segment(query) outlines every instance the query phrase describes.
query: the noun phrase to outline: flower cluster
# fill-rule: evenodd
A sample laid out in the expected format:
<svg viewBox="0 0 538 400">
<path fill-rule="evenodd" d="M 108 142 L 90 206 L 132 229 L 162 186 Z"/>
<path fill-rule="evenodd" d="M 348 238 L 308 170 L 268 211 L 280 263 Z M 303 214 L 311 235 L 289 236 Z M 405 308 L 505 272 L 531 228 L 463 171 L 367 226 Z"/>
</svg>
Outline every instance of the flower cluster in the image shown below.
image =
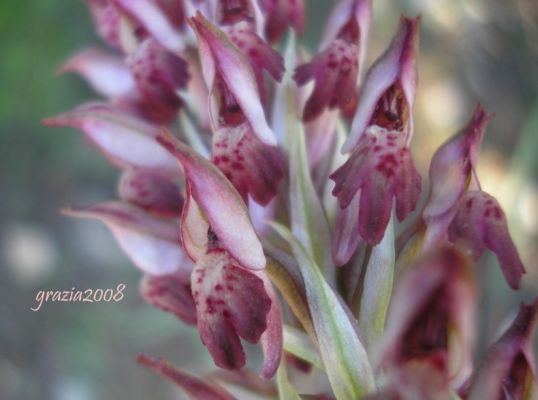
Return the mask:
<svg viewBox="0 0 538 400">
<path fill-rule="evenodd" d="M 411 155 L 420 19 L 402 16 L 392 42 L 368 70 L 364 71 L 372 12 L 371 0 L 340 0 L 329 17 L 318 53 L 311 56 L 297 50 L 296 36 L 304 26 L 305 4 L 300 0 L 86 0 L 99 33 L 110 49 L 85 49 L 72 56 L 60 70 L 80 74 L 105 100 L 88 103 L 45 121 L 46 125 L 78 128 L 121 171 L 117 200 L 65 210 L 65 214 L 98 219 L 108 226 L 121 248 L 143 274 L 139 291 L 146 302 L 196 327 L 215 365 L 230 372 L 199 377 L 143 354 L 137 361 L 179 384 L 194 399 L 234 399 L 230 384 L 281 398 L 392 399 L 533 399 L 538 395 L 532 339 L 538 312 L 538 301 L 522 306 L 511 327 L 491 348 L 484 363 L 474 366 L 478 296 L 475 264 L 486 248 L 495 254 L 509 286 L 517 290 L 525 270 L 508 230 L 505 216 L 497 200 L 481 189 L 476 169 L 481 141 L 492 115 L 477 106 L 467 126 L 439 148 L 432 158 L 429 174 L 429 193 L 423 207 L 418 207 L 423 182 Z M 264 355 L 261 377 L 248 371 L 242 340 L 260 345 Z M 315 389 L 296 389 L 286 371 L 290 366 L 316 381 Z"/>
</svg>

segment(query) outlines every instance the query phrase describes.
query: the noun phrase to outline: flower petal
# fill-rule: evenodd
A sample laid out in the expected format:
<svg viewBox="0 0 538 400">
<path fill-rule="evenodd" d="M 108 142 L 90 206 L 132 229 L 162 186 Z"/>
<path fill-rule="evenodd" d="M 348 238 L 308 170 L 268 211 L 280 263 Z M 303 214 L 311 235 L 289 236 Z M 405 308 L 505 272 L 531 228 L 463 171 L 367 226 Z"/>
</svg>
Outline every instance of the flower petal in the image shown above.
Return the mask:
<svg viewBox="0 0 538 400">
<path fill-rule="evenodd" d="M 183 203 L 183 199 L 178 185 L 168 175 L 160 173 L 156 171 L 134 168 L 129 168 L 122 173 L 119 184 L 119 197 L 123 200 L 137 205 L 147 210 L 166 216 L 176 217 L 180 215 Z"/>
<path fill-rule="evenodd" d="M 151 358 L 141 353 L 137 358 L 138 363 L 154 370 L 183 388 L 192 398 L 208 400 L 235 400 L 235 397 L 223 388 L 215 383 L 212 382 L 205 377 L 203 379 L 190 374 L 174 367 L 168 362 L 164 360 L 159 360 Z"/>
<path fill-rule="evenodd" d="M 522 304 L 518 314 L 511 326 L 497 342 L 492 346 L 482 367 L 478 372 L 471 385 L 469 398 L 470 400 L 503 398 L 529 400 L 535 399 L 538 394 L 538 382 L 536 376 L 536 367 L 533 352 L 533 339 L 536 327 L 538 312 L 538 299 L 533 304 L 529 305 Z"/>
<path fill-rule="evenodd" d="M 505 216 L 496 199 L 485 192 L 479 191 L 468 191 L 462 198 L 455 216 L 448 229 L 449 240 L 453 242 L 464 242 L 463 245 L 469 247 L 474 258 L 478 259 L 486 246 L 497 255 L 503 273 L 508 283 L 513 289 L 517 289 L 522 276 L 525 271 L 517 250 L 510 236 Z"/>
<path fill-rule="evenodd" d="M 183 166 L 187 180 L 191 186 L 192 196 L 204 212 L 211 227 L 223 248 L 229 252 L 231 256 L 237 260 L 242 267 L 253 269 L 264 269 L 266 261 L 261 244 L 250 219 L 247 209 L 239 194 L 225 177 L 215 166 L 182 143 L 169 135 L 161 134 L 158 138 L 159 142 L 175 156 Z"/>
<path fill-rule="evenodd" d="M 292 1 L 286 0 L 262 0 L 261 3 L 266 16 L 265 27 L 265 33 L 269 41 L 275 42 L 281 39 L 284 35 L 288 27 L 291 26 L 299 33 L 303 31 L 304 27 L 305 11 L 304 0 L 296 0 Z"/>
<path fill-rule="evenodd" d="M 409 270 L 397 286 L 390 306 L 386 329 L 374 352 L 375 365 L 379 367 L 394 367 L 414 361 L 421 361 L 435 363 L 439 356 L 447 357 L 445 373 L 457 387 L 468 378 L 472 365 L 472 355 L 476 300 L 476 283 L 467 258 L 452 247 L 445 246 L 437 248 L 421 258 L 413 268 Z"/>
<path fill-rule="evenodd" d="M 463 131 L 451 138 L 438 149 L 432 159 L 429 172 L 430 192 L 428 200 L 423 212 L 423 217 L 428 221 L 440 216 L 454 209 L 466 188 L 471 175 L 476 167 L 478 153 L 487 125 L 493 116 L 477 105 L 470 121 Z"/>
<path fill-rule="evenodd" d="M 71 216 L 97 219 L 106 224 L 123 250 L 136 266 L 145 272 L 154 275 L 166 275 L 174 273 L 184 280 L 191 276 L 192 264 L 186 257 L 180 245 L 177 233 L 179 228 L 176 223 L 154 217 L 136 206 L 116 201 L 110 201 L 83 208 L 63 210 L 65 214 Z"/>
<path fill-rule="evenodd" d="M 109 45 L 120 50 L 121 47 L 119 35 L 120 16 L 114 5 L 107 0 L 86 0 L 99 34 Z"/>
<path fill-rule="evenodd" d="M 196 325 L 196 311 L 194 302 L 190 288 L 190 286 L 174 275 L 155 276 L 147 274 L 142 279 L 140 285 L 140 294 L 145 301 L 157 308 L 175 315 L 177 317 L 188 324 Z"/>
<path fill-rule="evenodd" d="M 265 272 L 254 272 L 263 282 L 265 291 L 271 301 L 271 307 L 267 315 L 267 328 L 262 335 L 260 339 L 264 355 L 264 360 L 263 369 L 261 374 L 264 378 L 269 379 L 276 373 L 281 361 L 283 346 L 283 327 L 279 301 L 274 289 L 270 281 L 265 274 Z"/>
<path fill-rule="evenodd" d="M 237 126 L 221 126 L 214 133 L 213 138 L 212 161 L 224 174 L 230 181 L 247 203 L 249 194 L 259 204 L 266 205 L 276 195 L 279 184 L 284 176 L 285 162 L 283 155 L 277 147 L 269 146 L 263 143 L 252 133 L 252 129 L 247 122 Z"/>
<path fill-rule="evenodd" d="M 239 338 L 240 337 L 252 343 L 257 343 L 267 327 L 267 318 L 271 308 L 271 299 L 266 293 L 263 280 L 247 270 L 240 267 L 223 251 L 210 251 L 198 260 L 192 275 L 191 283 L 197 311 L 197 320 L 201 339 L 211 354 L 217 366 L 227 369 L 239 369 L 245 364 L 245 356 Z"/>
<path fill-rule="evenodd" d="M 402 16 L 399 29 L 390 46 L 369 70 L 361 90 L 357 109 L 354 116 L 350 134 L 342 149 L 343 152 L 350 152 L 356 147 L 370 123 L 378 102 L 389 88 L 396 84 L 401 88 L 403 94 L 408 115 L 405 122 L 405 131 L 408 144 L 413 134 L 413 124 L 412 113 L 416 88 L 416 59 L 418 43 L 419 25 L 419 17 L 412 20 Z"/>
<path fill-rule="evenodd" d="M 134 19 L 144 27 L 162 46 L 175 53 L 182 51 L 185 46 L 181 31 L 174 25 L 174 21 L 169 19 L 166 12 L 170 11 L 168 7 L 161 8 L 159 2 L 150 0 L 113 0 L 114 4 L 119 8 L 119 10 Z M 170 17 L 177 18 L 177 15 Z"/>
<path fill-rule="evenodd" d="M 178 175 L 179 169 L 176 160 L 154 140 L 159 128 L 105 103 L 87 103 L 69 112 L 45 120 L 44 124 L 55 127 L 60 126 L 77 128 L 83 131 L 88 137 L 105 155 L 112 163 L 122 166 L 134 166 L 143 168 L 160 170 L 167 173 Z"/>
<path fill-rule="evenodd" d="M 261 141 L 269 145 L 277 145 L 276 138 L 267 123 L 257 87 L 256 79 L 249 62 L 243 54 L 227 39 L 226 35 L 198 12 L 196 16 L 190 19 L 192 28 L 197 34 L 200 45 L 200 54 L 205 78 L 209 88 L 213 88 L 217 72 L 236 100 L 255 133 Z"/>
<path fill-rule="evenodd" d="M 111 98 L 126 95 L 135 89 L 134 81 L 129 70 L 126 66 L 122 58 L 93 48 L 89 48 L 80 51 L 67 60 L 59 70 L 60 73 L 73 72 L 80 74 L 98 93 Z"/>
<path fill-rule="evenodd" d="M 177 93 L 178 89 L 186 87 L 189 77 L 187 63 L 181 58 L 167 51 L 162 47 L 152 38 L 146 38 L 127 59 L 127 65 L 134 77 L 137 87 L 142 98 L 144 99 L 148 112 L 150 112 L 155 120 L 167 122 L 174 118 L 182 102 Z"/>
</svg>

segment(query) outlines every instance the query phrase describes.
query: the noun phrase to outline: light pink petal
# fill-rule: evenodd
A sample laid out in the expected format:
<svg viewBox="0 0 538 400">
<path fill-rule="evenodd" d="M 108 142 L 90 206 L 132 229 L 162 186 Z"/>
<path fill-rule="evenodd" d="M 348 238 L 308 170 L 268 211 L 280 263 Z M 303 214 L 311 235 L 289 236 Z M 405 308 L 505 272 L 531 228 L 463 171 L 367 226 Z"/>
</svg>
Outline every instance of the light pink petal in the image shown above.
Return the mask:
<svg viewBox="0 0 538 400">
<path fill-rule="evenodd" d="M 174 275 L 155 276 L 147 274 L 142 279 L 140 285 L 140 292 L 143 299 L 148 303 L 159 309 L 172 314 L 188 324 L 196 325 L 196 309 L 190 288 L 190 284 L 184 282 Z"/>
<path fill-rule="evenodd" d="M 159 128 L 127 113 L 122 111 L 116 107 L 103 103 L 87 103 L 69 112 L 44 120 L 46 125 L 55 127 L 59 126 L 76 128 L 82 130 L 87 136 L 104 154 L 114 164 L 125 167 L 130 166 L 158 170 L 175 175 L 180 171 L 175 159 L 154 140 Z"/>
<path fill-rule="evenodd" d="M 78 52 L 64 63 L 58 72 L 74 72 L 79 74 L 100 94 L 106 97 L 116 97 L 128 94 L 135 89 L 134 81 L 129 70 L 125 65 L 124 61 L 121 57 L 109 54 L 97 49 L 89 48 Z"/>
<path fill-rule="evenodd" d="M 461 242 L 470 249 L 474 258 L 478 259 L 486 246 L 497 255 L 503 273 L 508 283 L 513 289 L 517 289 L 522 276 L 525 271 L 517 250 L 509 233 L 505 216 L 500 206 L 495 198 L 484 192 L 478 191 L 469 191 L 462 197 L 459 207 L 453 220 L 448 229 L 449 239 L 453 242 Z"/>
<path fill-rule="evenodd" d="M 241 110 L 252 127 L 253 131 L 261 141 L 269 145 L 276 145 L 277 141 L 270 127 L 268 126 L 258 90 L 255 76 L 248 60 L 227 38 L 225 34 L 203 17 L 200 12 L 194 17 L 190 19 L 192 26 L 198 37 L 200 44 L 200 54 L 207 84 L 212 88 L 215 82 L 215 74 L 219 75 L 240 106 Z"/>
<path fill-rule="evenodd" d="M 342 209 L 338 206 L 336 213 L 336 224 L 333 232 L 332 255 L 336 266 L 341 266 L 347 263 L 351 258 L 355 252 L 360 242 L 361 238 L 359 234 L 359 214 L 360 192 L 357 192 L 347 208 Z"/>
<path fill-rule="evenodd" d="M 149 211 L 166 216 L 179 217 L 183 203 L 183 199 L 178 184 L 168 175 L 160 173 L 155 171 L 135 168 L 129 168 L 123 172 L 120 179 L 118 192 L 121 199 L 139 206 Z"/>
<path fill-rule="evenodd" d="M 284 35 L 288 27 L 291 26 L 300 34 L 304 29 L 305 9 L 304 0 L 262 0 L 261 3 L 266 16 L 265 27 L 265 33 L 269 41 L 275 42 L 281 39 Z"/>
<path fill-rule="evenodd" d="M 239 369 L 245 364 L 245 357 L 239 337 L 256 344 L 267 327 L 267 319 L 271 306 L 271 299 L 266 293 L 263 280 L 252 273 L 238 266 L 226 252 L 217 250 L 209 252 L 198 260 L 192 275 L 191 284 L 197 311 L 197 321 L 201 339 L 211 354 L 217 366 L 227 369 Z"/>
<path fill-rule="evenodd" d="M 138 363 L 154 370 L 158 373 L 180 386 L 194 399 L 215 400 L 235 400 L 235 397 L 219 385 L 207 379 L 208 377 L 200 378 L 178 369 L 173 366 L 168 362 L 164 360 L 159 360 L 151 358 L 141 353 L 137 358 Z"/>
<path fill-rule="evenodd" d="M 427 221 L 440 216 L 452 210 L 459 200 L 467 185 L 476 163 L 478 153 L 486 127 L 493 115 L 486 113 L 478 104 L 470 121 L 463 131 L 451 138 L 438 149 L 432 159 L 429 172 L 430 190 L 428 201 L 423 212 L 423 216 Z"/>
<path fill-rule="evenodd" d="M 214 132 L 213 138 L 212 161 L 224 174 L 230 181 L 241 195 L 246 203 L 249 195 L 258 203 L 265 205 L 276 195 L 280 182 L 284 176 L 285 168 L 285 160 L 279 149 L 262 143 L 252 132 L 248 122 L 237 126 L 221 127 Z"/>
<path fill-rule="evenodd" d="M 97 219 L 106 224 L 125 253 L 139 269 L 153 275 L 161 275 L 176 274 L 182 279 L 186 279 L 190 276 L 192 265 L 185 255 L 180 245 L 178 236 L 179 228 L 177 223 L 154 217 L 136 206 L 121 202 L 110 201 L 83 208 L 63 210 L 65 214 L 72 216 Z"/>
<path fill-rule="evenodd" d="M 536 328 L 538 309 L 538 299 L 529 305 L 522 304 L 518 314 L 511 326 L 504 334 L 491 348 L 482 367 L 476 375 L 471 385 L 469 399 L 471 400 L 504 398 L 528 400 L 533 399 L 538 395 L 538 381 L 536 375 L 536 363 L 533 352 L 533 340 Z"/>
<path fill-rule="evenodd" d="M 246 23 L 239 23 L 226 30 L 230 41 L 247 56 L 253 69 L 258 85 L 258 89 L 262 99 L 265 99 L 265 92 L 263 71 L 266 71 L 275 81 L 281 81 L 285 70 L 284 65 L 284 61 L 281 55 L 266 42 L 256 34 L 252 26 Z"/>
<path fill-rule="evenodd" d="M 253 226 L 244 203 L 239 194 L 221 172 L 212 164 L 184 144 L 168 135 L 160 135 L 158 141 L 173 154 L 182 164 L 194 198 L 204 212 L 211 227 L 223 248 L 229 252 L 243 267 L 253 269 L 264 269 L 266 261 L 262 246 Z"/>
<path fill-rule="evenodd" d="M 370 69 L 362 86 L 357 109 L 354 116 L 350 134 L 342 149 L 343 152 L 351 152 L 357 144 L 371 122 L 378 103 L 387 90 L 392 86 L 396 85 L 402 92 L 405 99 L 405 109 L 407 114 L 405 120 L 405 131 L 408 144 L 413 134 L 413 122 L 412 113 L 416 88 L 416 56 L 418 43 L 419 23 L 419 17 L 412 20 L 402 16 L 399 29 L 390 46 Z"/>
<path fill-rule="evenodd" d="M 110 46 L 119 49 L 121 48 L 119 34 L 120 16 L 117 10 L 108 0 L 86 0 L 99 34 Z"/>
<path fill-rule="evenodd" d="M 149 112 L 153 115 L 153 119 L 164 122 L 168 122 L 175 117 L 182 102 L 177 92 L 180 88 L 185 88 L 189 79 L 188 66 L 186 62 L 181 58 L 167 51 L 152 38 L 146 38 L 127 59 L 127 65 L 133 76 L 140 94 L 144 101 Z"/>
<path fill-rule="evenodd" d="M 169 51 L 177 53 L 183 50 L 185 45 L 181 31 L 174 24 L 165 13 L 169 9 L 161 9 L 158 2 L 150 0 L 113 0 L 114 4 L 124 13 L 138 22 L 150 33 L 150 35 Z"/>
</svg>

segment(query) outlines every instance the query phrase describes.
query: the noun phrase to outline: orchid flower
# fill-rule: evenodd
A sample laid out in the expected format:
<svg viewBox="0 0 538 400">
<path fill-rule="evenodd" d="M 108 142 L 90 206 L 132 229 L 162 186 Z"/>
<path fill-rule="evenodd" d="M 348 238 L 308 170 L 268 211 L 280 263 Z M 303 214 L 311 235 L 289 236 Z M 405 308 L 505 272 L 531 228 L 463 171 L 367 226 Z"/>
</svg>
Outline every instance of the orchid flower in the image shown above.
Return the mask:
<svg viewBox="0 0 538 400">
<path fill-rule="evenodd" d="M 437 241 L 447 239 L 454 242 L 467 251 L 477 260 L 487 247 L 497 255 L 502 271 L 511 287 L 516 289 L 525 270 L 515 246 L 510 236 L 505 216 L 496 199 L 481 190 L 476 170 L 479 149 L 487 124 L 492 117 L 478 105 L 470 122 L 462 132 L 449 140 L 435 153 L 430 166 L 430 179 L 432 183 L 429 197 L 422 214 L 427 227 L 424 240 L 426 247 Z"/>
<path fill-rule="evenodd" d="M 492 116 L 478 106 L 466 129 L 443 144 L 432 157 L 429 175 L 429 195 L 413 221 L 407 221 L 417 206 L 423 183 L 410 151 L 414 130 L 413 111 L 416 92 L 419 19 L 402 18 L 392 42 L 362 78 L 367 56 L 373 2 L 369 0 L 339 0 L 328 17 L 317 54 L 310 58 L 297 44 L 310 3 L 303 0 L 86 0 L 99 35 L 110 49 L 86 48 L 69 58 L 58 71 L 79 73 L 103 99 L 81 105 L 43 122 L 48 126 L 75 128 L 119 171 L 117 199 L 65 209 L 63 214 L 102 221 L 124 253 L 141 272 L 139 295 L 145 302 L 195 329 L 218 370 L 195 375 L 164 360 L 141 355 L 136 360 L 179 386 L 190 398 L 224 400 L 241 398 L 318 399 L 530 399 L 536 397 L 536 370 L 532 347 L 538 304 L 523 305 L 511 328 L 493 346 L 484 361 L 474 356 L 478 307 L 482 304 L 474 266 L 486 248 L 495 253 L 509 285 L 516 290 L 525 271 L 498 200 L 482 190 L 476 169 L 481 140 Z M 265 357 L 259 376 L 247 367 L 254 362 L 243 342 L 259 344 Z M 275 45 L 285 37 L 283 57 Z"/>
<path fill-rule="evenodd" d="M 352 150 L 350 158 L 330 176 L 335 183 L 333 194 L 338 198 L 339 206 L 337 214 L 335 239 L 333 245 L 333 254 L 336 264 L 342 265 L 349 261 L 361 239 L 373 246 L 381 241 L 390 218 L 394 197 L 396 201 L 396 212 L 398 220 L 402 221 L 415 209 L 421 190 L 421 178 L 414 166 L 408 145 L 413 133 L 412 111 L 416 87 L 416 51 L 418 36 L 418 19 L 412 20 L 402 17 L 399 30 L 386 52 L 371 68 L 364 83 L 356 113 L 353 119 L 350 136 L 342 148 L 347 151 Z"/>
</svg>

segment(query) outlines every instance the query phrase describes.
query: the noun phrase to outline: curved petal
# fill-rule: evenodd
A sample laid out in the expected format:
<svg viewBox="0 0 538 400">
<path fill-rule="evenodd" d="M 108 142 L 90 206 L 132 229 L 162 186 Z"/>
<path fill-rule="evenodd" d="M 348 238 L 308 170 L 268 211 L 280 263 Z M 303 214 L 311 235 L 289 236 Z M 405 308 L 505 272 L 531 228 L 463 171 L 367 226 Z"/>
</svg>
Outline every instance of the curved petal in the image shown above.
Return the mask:
<svg viewBox="0 0 538 400">
<path fill-rule="evenodd" d="M 469 248 L 474 258 L 478 259 L 486 247 L 497 255 L 503 273 L 508 283 L 513 289 L 517 289 L 522 275 L 526 272 L 509 232 L 505 216 L 496 199 L 485 192 L 477 191 L 468 191 L 462 198 L 455 216 L 448 229 L 448 236 L 450 241 L 463 244 Z"/>
<path fill-rule="evenodd" d="M 139 269 L 153 275 L 161 275 L 176 274 L 182 279 L 188 279 L 192 269 L 192 265 L 185 255 L 180 245 L 178 235 L 178 225 L 173 222 L 154 217 L 137 207 L 126 203 L 115 201 L 110 201 L 79 209 L 68 209 L 63 211 L 66 215 L 78 217 L 98 219 L 106 224 L 125 253 Z"/>
<path fill-rule="evenodd" d="M 59 126 L 76 128 L 82 130 L 88 137 L 104 154 L 114 164 L 127 167 L 134 166 L 149 169 L 154 169 L 175 175 L 179 174 L 179 168 L 175 159 L 154 140 L 160 129 L 109 104 L 101 103 L 86 103 L 69 112 L 44 120 L 45 125 L 57 127 Z"/>
<path fill-rule="evenodd" d="M 166 10 L 161 9 L 156 1 L 148 0 L 113 0 L 114 4 L 123 12 L 138 22 L 164 47 L 171 51 L 176 53 L 184 50 L 185 45 L 181 31 L 175 26 L 165 13 Z"/>
<path fill-rule="evenodd" d="M 227 39 L 226 35 L 198 12 L 196 16 L 190 19 L 191 25 L 198 37 L 200 44 L 200 54 L 205 78 L 209 87 L 213 87 L 217 72 L 239 104 L 243 113 L 252 127 L 253 131 L 261 141 L 269 145 L 276 145 L 277 141 L 270 127 L 268 126 L 258 90 L 255 76 L 249 62 L 243 54 Z"/>
<path fill-rule="evenodd" d="M 253 269 L 264 269 L 266 261 L 262 246 L 253 226 L 246 207 L 239 194 L 225 177 L 215 166 L 188 147 L 179 141 L 168 135 L 161 134 L 158 138 L 159 142 L 175 156 L 183 166 L 186 176 L 192 191 L 192 196 L 204 212 L 211 227 L 223 248 L 229 252 L 231 256 L 237 260 L 242 267 Z"/>
<path fill-rule="evenodd" d="M 477 105 L 471 119 L 462 132 L 449 139 L 437 150 L 432 159 L 429 170 L 430 192 L 428 200 L 423 212 L 423 216 L 427 221 L 451 211 L 458 202 L 467 186 L 472 172 L 475 168 L 480 147 L 487 125 L 493 116 Z"/>
<path fill-rule="evenodd" d="M 416 62 L 419 28 L 419 17 L 412 20 L 402 16 L 399 29 L 390 46 L 369 70 L 362 87 L 356 111 L 354 117 L 349 137 L 342 147 L 342 151 L 346 153 L 352 151 L 357 145 L 369 125 L 377 104 L 383 95 L 391 86 L 398 84 L 402 89 L 409 115 L 406 122 L 405 130 L 408 144 L 413 134 L 413 124 L 412 113 L 416 88 Z"/>
<path fill-rule="evenodd" d="M 103 96 L 111 98 L 126 95 L 135 90 L 134 82 L 129 70 L 125 65 L 124 60 L 120 57 L 92 48 L 88 48 L 78 52 L 67 60 L 59 69 L 59 73 L 72 72 L 80 74 L 90 85 L 95 90 Z"/>
<path fill-rule="evenodd" d="M 137 357 L 138 363 L 154 370 L 161 375 L 167 378 L 181 387 L 194 399 L 215 400 L 237 400 L 230 393 L 223 388 L 206 377 L 200 378 L 178 369 L 173 366 L 168 362 L 164 360 L 157 360 L 142 354 Z"/>
<path fill-rule="evenodd" d="M 183 203 L 183 199 L 178 185 L 167 175 L 155 171 L 135 168 L 129 168 L 122 173 L 119 184 L 118 192 L 121 199 L 139 206 L 149 211 L 168 216 L 177 217 L 180 215 Z"/>
</svg>

